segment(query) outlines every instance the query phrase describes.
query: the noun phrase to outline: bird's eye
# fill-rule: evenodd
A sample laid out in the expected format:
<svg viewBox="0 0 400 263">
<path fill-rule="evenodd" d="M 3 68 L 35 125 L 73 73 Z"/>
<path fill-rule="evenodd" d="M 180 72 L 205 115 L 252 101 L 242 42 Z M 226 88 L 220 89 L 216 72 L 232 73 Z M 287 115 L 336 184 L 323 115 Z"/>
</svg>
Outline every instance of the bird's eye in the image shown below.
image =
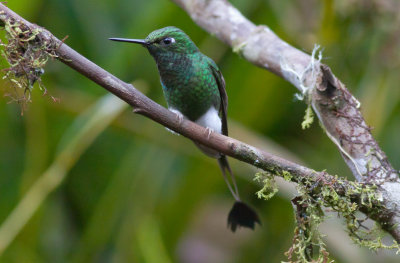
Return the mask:
<svg viewBox="0 0 400 263">
<path fill-rule="evenodd" d="M 170 37 L 167 37 L 163 39 L 162 42 L 164 45 L 169 45 L 175 43 L 175 39 Z"/>
</svg>

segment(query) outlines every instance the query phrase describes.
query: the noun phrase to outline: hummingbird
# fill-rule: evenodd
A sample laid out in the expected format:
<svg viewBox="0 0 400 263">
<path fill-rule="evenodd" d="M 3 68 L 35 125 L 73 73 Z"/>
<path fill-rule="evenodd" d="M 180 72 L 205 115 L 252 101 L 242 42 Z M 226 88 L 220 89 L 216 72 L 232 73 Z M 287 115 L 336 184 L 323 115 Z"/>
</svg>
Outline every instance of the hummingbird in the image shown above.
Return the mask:
<svg viewBox="0 0 400 263">
<path fill-rule="evenodd" d="M 200 52 L 198 48 L 188 35 L 176 27 L 170 26 L 153 31 L 144 39 L 111 38 L 109 40 L 140 44 L 147 49 L 154 59 L 157 65 L 163 91 L 169 110 L 177 114 L 178 120 L 188 119 L 206 128 L 210 137 L 211 132 L 216 132 L 228 136 L 227 113 L 228 99 L 225 87 L 225 82 L 221 72 L 213 60 Z M 234 204 L 228 215 L 228 226 L 234 233 L 238 227 L 246 227 L 254 229 L 256 223 L 262 224 L 256 212 L 241 200 L 234 175 L 230 167 L 226 156 L 195 141 L 196 146 L 207 155 L 217 159 L 225 181 L 235 200 Z M 227 174 L 231 177 L 232 187 Z"/>
</svg>

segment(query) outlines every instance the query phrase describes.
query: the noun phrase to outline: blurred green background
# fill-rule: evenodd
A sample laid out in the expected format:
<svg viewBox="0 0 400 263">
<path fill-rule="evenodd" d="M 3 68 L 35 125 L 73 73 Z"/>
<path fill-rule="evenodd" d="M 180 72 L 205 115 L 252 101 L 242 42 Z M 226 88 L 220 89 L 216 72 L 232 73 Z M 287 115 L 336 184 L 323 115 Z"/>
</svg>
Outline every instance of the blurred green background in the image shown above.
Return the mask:
<svg viewBox="0 0 400 263">
<path fill-rule="evenodd" d="M 247 262 L 279 262 L 286 259 L 283 253 L 290 247 L 294 226 L 292 209 L 289 200 L 295 194 L 287 184 L 280 184 L 282 191 L 270 201 L 257 200 L 255 192 L 261 187 L 252 181 L 255 170 L 246 164 L 231 160 L 232 166 L 238 178 L 241 195 L 260 212 L 263 224 L 254 231 L 243 229 L 232 235 L 226 226 L 226 218 L 233 201 L 223 180 L 216 161 L 205 156 L 187 139 L 173 135 L 157 124 L 131 112 L 129 108 L 97 85 L 57 61 L 49 61 L 42 79 L 50 95 L 60 99 L 57 103 L 37 88 L 32 91 L 32 102 L 22 117 L 20 107 L 5 95 L 13 92 L 6 81 L 1 81 L 0 112 L 0 222 L 4 222 L 19 202 L 28 194 L 26 206 L 8 223 L 12 227 L 25 218 L 29 220 L 0 257 L 0 262 Z M 225 45 L 192 22 L 186 13 L 170 1 L 164 0 L 67 0 L 9 0 L 7 6 L 30 21 L 45 27 L 60 39 L 68 35 L 67 44 L 108 71 L 125 81 L 132 82 L 156 102 L 165 105 L 155 63 L 145 49 L 136 46 L 108 41 L 109 37 L 143 38 L 154 29 L 174 25 L 188 33 L 202 51 L 217 62 L 225 77 L 229 99 L 229 120 L 231 136 L 319 170 L 326 169 L 329 173 L 352 177 L 337 150 L 316 122 L 309 130 L 300 130 L 306 104 L 294 99 L 295 88 L 275 75 L 255 67 L 233 53 Z M 281 0 L 236 0 L 231 2 L 254 23 L 269 25 L 280 37 L 302 50 L 310 52 L 316 42 L 324 47 L 324 61 L 362 103 L 362 111 L 375 136 L 395 168 L 400 168 L 400 143 L 398 136 L 400 129 L 400 91 L 399 87 L 400 53 L 400 6 L 397 0 Z M 322 226 L 332 257 L 341 262 L 398 262 L 392 253 L 380 252 L 376 254 L 352 245 L 336 220 Z M 0 248 L 5 236 L 10 238 L 10 226 L 0 234 Z M 31 219 L 28 211 L 34 211 L 34 202 L 40 206 Z M 7 67 L 3 59 L 2 68 Z"/>
</svg>

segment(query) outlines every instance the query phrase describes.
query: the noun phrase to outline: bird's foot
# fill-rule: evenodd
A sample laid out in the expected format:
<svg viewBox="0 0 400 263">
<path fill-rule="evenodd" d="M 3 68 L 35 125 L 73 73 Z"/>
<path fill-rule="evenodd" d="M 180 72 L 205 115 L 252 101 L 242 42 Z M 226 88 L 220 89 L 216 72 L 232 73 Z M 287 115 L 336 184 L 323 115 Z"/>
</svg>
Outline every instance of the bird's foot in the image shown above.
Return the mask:
<svg viewBox="0 0 400 263">
<path fill-rule="evenodd" d="M 182 124 L 184 117 L 184 115 L 179 111 L 175 109 L 171 108 L 169 110 L 174 113 L 175 113 L 176 117 L 176 120 L 179 126 Z"/>
<path fill-rule="evenodd" d="M 184 115 L 180 112 L 179 111 L 172 108 L 169 108 L 169 110 L 174 113 L 175 113 L 176 116 L 176 120 L 179 126 L 182 124 L 184 117 Z M 180 135 L 180 134 L 168 128 L 166 128 L 168 131 L 176 135 Z"/>
<path fill-rule="evenodd" d="M 208 141 L 210 139 L 211 133 L 215 132 L 214 131 L 212 128 L 208 127 L 206 127 L 206 131 L 207 139 Z"/>
<path fill-rule="evenodd" d="M 178 123 L 179 126 L 182 124 L 184 117 L 180 112 L 176 112 L 176 119 Z"/>
</svg>

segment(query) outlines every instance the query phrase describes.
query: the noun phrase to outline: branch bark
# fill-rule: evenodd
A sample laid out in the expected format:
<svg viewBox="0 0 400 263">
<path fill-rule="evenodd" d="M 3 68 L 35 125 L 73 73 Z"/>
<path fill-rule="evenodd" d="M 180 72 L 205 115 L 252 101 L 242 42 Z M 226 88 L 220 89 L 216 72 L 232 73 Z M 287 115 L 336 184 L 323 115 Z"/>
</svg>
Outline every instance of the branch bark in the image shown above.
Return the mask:
<svg viewBox="0 0 400 263">
<path fill-rule="evenodd" d="M 131 105 L 136 113 L 143 115 L 176 132 L 192 140 L 200 143 L 227 155 L 257 167 L 275 175 L 283 177 L 290 172 L 290 180 L 299 183 L 310 182 L 314 185 L 318 185 L 321 181 L 333 188 L 337 194 L 345 196 L 347 192 L 355 187 L 345 181 L 338 182 L 337 178 L 324 172 L 317 172 L 311 169 L 273 155 L 262 150 L 229 137 L 216 133 L 207 136 L 208 132 L 205 128 L 187 120 L 179 121 L 176 115 L 153 101 L 129 84 L 124 82 L 101 68 L 72 49 L 54 36 L 47 30 L 27 21 L 0 3 L 0 20 L 5 24 L 11 20 L 23 24 L 25 29 L 38 33 L 36 38 L 44 43 L 58 59 Z M 247 20 L 235 9 L 225 1 L 177 1 L 191 12 L 193 6 L 183 5 L 190 2 L 197 3 L 196 8 L 203 7 L 208 9 L 203 10 L 218 27 L 222 21 L 226 27 L 229 21 L 237 29 L 225 28 L 233 34 L 242 34 L 240 39 L 250 38 L 245 43 L 239 42 L 242 54 L 258 65 L 266 67 L 275 73 L 281 75 L 300 88 L 311 79 L 306 69 L 310 63 L 310 57 L 280 41 L 272 32 L 265 27 L 257 28 Z M 378 205 L 380 210 L 379 216 L 361 202 L 361 196 L 352 197 L 360 205 L 360 209 L 380 223 L 396 240 L 400 242 L 400 220 L 398 208 L 400 201 L 399 182 L 392 182 L 379 188 L 385 206 Z M 332 117 L 334 122 L 345 121 L 350 118 L 337 118 L 333 111 L 329 111 L 333 94 L 337 92 L 345 93 L 344 99 L 348 101 L 354 98 L 340 85 L 329 69 L 317 62 L 317 88 L 311 92 L 323 97 L 313 99 L 314 109 L 320 107 L 327 109 L 328 113 L 320 112 L 330 122 Z M 294 78 L 297 73 L 292 73 L 291 70 L 284 71 L 281 64 L 277 62 L 283 54 L 287 58 L 294 72 L 303 72 L 308 77 Z M 278 46 L 264 46 L 269 40 L 274 41 Z M 352 112 L 361 115 L 358 110 L 349 104 Z M 391 178 L 387 173 L 376 173 L 385 178 Z M 205 18 L 197 13 L 193 16 L 200 20 Z M 217 13 L 210 13 L 213 4 L 217 4 L 214 8 Z M 385 166 L 391 165 L 387 162 L 382 164 L 389 171 L 394 171 Z M 365 123 L 361 120 L 353 125 L 360 125 Z M 225 42 L 232 44 L 232 40 L 228 38 Z M 274 53 L 275 59 L 268 58 Z M 354 152 L 360 153 L 357 147 Z M 226 36 L 220 32 L 218 36 Z M 375 157 L 381 163 L 381 158 Z M 201 6 L 208 2 L 208 6 Z M 377 156 L 377 154 L 370 154 L 370 156 Z M 238 40 L 238 36 L 232 39 Z M 311 67 L 314 73 L 315 67 Z M 226 18 L 220 20 L 221 16 Z M 228 16 L 223 12 L 227 12 Z"/>
<path fill-rule="evenodd" d="M 193 20 L 207 31 L 219 38 L 251 63 L 268 70 L 290 82 L 306 97 L 306 102 L 310 103 L 329 137 L 337 146 L 357 181 L 364 182 L 382 183 L 388 181 L 399 182 L 398 174 L 389 163 L 385 154 L 371 134 L 370 129 L 365 122 L 359 109 L 360 104 L 334 75 L 328 66 L 321 63 L 315 58 L 316 52 L 311 56 L 295 48 L 279 38 L 270 28 L 264 25 L 257 26 L 246 18 L 226 0 L 172 0 L 187 12 Z"/>
<path fill-rule="evenodd" d="M 400 204 L 400 187 L 399 174 L 392 166 L 374 138 L 360 111 L 360 104 L 352 95 L 341 81 L 337 79 L 327 65 L 320 63 L 320 59 L 315 59 L 315 52 L 310 56 L 295 48 L 279 38 L 270 28 L 264 25 L 255 25 L 244 16 L 226 0 L 172 0 L 186 11 L 191 18 L 200 26 L 220 39 L 247 60 L 255 65 L 266 69 L 292 83 L 306 98 L 306 102 L 311 105 L 327 135 L 338 148 L 344 159 L 357 181 L 375 183 L 380 185 L 379 190 L 382 194 L 383 203 L 387 211 L 374 217 L 379 222 L 387 222 L 390 226 L 382 224 L 383 228 L 389 232 L 399 241 L 400 235 L 400 212 L 398 208 Z"/>
</svg>

